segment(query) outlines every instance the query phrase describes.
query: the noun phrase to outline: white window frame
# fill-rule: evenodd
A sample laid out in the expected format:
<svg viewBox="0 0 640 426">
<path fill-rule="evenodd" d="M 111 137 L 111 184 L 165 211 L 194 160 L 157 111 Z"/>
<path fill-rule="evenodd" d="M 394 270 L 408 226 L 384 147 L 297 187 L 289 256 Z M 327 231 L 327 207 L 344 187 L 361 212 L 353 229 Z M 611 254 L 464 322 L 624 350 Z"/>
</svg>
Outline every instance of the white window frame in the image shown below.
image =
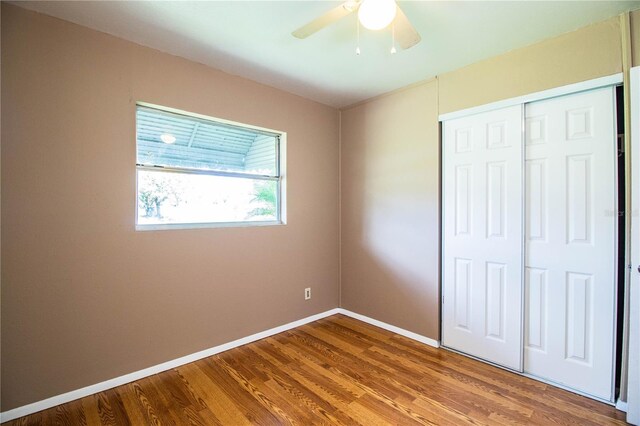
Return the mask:
<svg viewBox="0 0 640 426">
<path fill-rule="evenodd" d="M 163 112 L 186 116 L 190 118 L 239 127 L 265 134 L 270 134 L 276 136 L 276 175 L 263 175 L 246 173 L 196 169 L 184 167 L 173 167 L 150 164 L 142 164 L 137 162 L 137 134 L 136 139 L 136 180 L 135 203 L 135 231 L 142 231 L 190 229 L 213 228 L 248 227 L 278 226 L 286 224 L 286 181 L 285 177 L 286 161 L 286 132 L 241 123 L 163 106 L 138 101 L 135 106 L 135 112 L 140 107 L 153 109 Z M 141 224 L 138 221 L 139 200 L 138 171 L 150 171 L 162 173 L 173 173 L 206 175 L 255 180 L 273 181 L 277 182 L 276 207 L 276 220 L 266 221 L 205 222 L 189 223 Z"/>
</svg>

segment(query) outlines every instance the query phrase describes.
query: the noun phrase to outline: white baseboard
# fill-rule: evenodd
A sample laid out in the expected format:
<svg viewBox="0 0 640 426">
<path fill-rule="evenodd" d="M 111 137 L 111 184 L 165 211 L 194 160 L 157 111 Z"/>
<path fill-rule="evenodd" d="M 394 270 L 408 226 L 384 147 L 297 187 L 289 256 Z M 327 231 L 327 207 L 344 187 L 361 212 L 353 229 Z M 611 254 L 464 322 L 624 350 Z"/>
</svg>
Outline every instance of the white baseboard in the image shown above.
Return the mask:
<svg viewBox="0 0 640 426">
<path fill-rule="evenodd" d="M 618 410 L 622 411 L 626 413 L 627 411 L 628 403 L 619 399 L 616 401 L 615 408 Z"/>
<path fill-rule="evenodd" d="M 0 423 L 12 420 L 65 403 L 97 393 L 138 380 L 171 369 L 250 343 L 303 325 L 312 322 L 340 313 L 340 309 L 336 308 L 280 326 L 198 352 L 115 378 L 36 402 L 0 413 Z"/>
<path fill-rule="evenodd" d="M 371 318 L 342 308 L 335 308 L 330 310 L 261 332 L 217 346 L 166 362 L 92 385 L 0 413 L 0 423 L 6 422 L 62 404 L 119 386 L 156 374 L 232 349 L 318 320 L 337 314 L 342 314 L 359 320 L 436 348 L 440 347 L 438 341 Z"/>
<path fill-rule="evenodd" d="M 338 308 L 337 312 L 361 321 L 384 329 L 430 346 L 437 348 L 440 346 L 438 341 L 418 334 L 380 321 L 342 308 Z"/>
</svg>

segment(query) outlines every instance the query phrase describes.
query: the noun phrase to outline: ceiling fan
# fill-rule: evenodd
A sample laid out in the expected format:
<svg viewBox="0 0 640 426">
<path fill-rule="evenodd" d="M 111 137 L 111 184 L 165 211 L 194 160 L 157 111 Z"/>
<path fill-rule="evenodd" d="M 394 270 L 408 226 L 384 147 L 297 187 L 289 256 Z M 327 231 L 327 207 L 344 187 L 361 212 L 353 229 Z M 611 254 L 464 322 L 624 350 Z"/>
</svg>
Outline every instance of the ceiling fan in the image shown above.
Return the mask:
<svg viewBox="0 0 640 426">
<path fill-rule="evenodd" d="M 378 30 L 385 28 L 393 22 L 394 26 L 394 35 L 399 45 L 403 49 L 407 49 L 417 44 L 422 39 L 419 35 L 395 0 L 349 0 L 341 5 L 334 8 L 291 33 L 293 36 L 300 39 L 303 39 L 347 16 L 357 11 L 360 24 L 367 29 Z"/>
</svg>

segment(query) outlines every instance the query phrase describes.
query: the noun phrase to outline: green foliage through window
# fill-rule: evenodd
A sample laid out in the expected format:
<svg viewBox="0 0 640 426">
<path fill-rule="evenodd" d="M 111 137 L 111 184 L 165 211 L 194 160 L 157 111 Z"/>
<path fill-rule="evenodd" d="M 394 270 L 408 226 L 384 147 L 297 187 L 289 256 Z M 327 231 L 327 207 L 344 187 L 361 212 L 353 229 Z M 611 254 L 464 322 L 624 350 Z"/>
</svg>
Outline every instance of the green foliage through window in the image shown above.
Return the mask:
<svg viewBox="0 0 640 426">
<path fill-rule="evenodd" d="M 277 182 L 273 181 L 259 181 L 254 184 L 254 197 L 251 202 L 259 204 L 259 206 L 255 208 L 250 212 L 250 216 L 275 216 L 277 211 Z"/>
</svg>

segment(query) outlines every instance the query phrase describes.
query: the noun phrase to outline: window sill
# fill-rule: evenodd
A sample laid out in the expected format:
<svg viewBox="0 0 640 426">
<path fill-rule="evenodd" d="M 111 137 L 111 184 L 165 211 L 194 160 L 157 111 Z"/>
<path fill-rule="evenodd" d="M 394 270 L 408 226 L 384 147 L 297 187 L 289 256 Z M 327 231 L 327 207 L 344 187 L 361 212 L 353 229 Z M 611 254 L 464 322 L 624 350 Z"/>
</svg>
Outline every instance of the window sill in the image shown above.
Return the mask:
<svg viewBox="0 0 640 426">
<path fill-rule="evenodd" d="M 239 228 L 256 227 L 275 226 L 286 225 L 281 221 L 262 221 L 258 222 L 231 222 L 209 223 L 193 223 L 159 224 L 135 224 L 135 231 L 150 231 L 173 230 L 198 229 L 223 228 Z"/>
</svg>

